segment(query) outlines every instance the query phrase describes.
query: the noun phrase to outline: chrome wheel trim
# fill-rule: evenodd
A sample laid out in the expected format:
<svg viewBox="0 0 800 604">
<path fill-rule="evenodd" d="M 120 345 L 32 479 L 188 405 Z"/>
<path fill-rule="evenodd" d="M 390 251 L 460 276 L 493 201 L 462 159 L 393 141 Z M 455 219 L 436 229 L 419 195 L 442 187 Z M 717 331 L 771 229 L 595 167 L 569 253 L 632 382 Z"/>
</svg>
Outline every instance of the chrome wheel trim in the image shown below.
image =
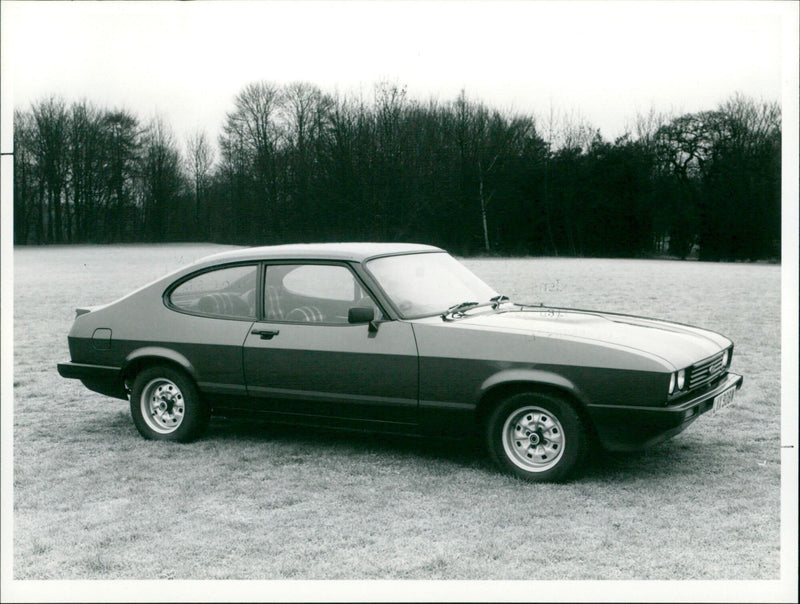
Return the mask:
<svg viewBox="0 0 800 604">
<path fill-rule="evenodd" d="M 550 469 L 556 465 L 564 454 L 565 436 L 561 423 L 553 413 L 540 407 L 528 406 L 516 410 L 508 416 L 503 426 L 501 435 L 503 448 L 507 457 L 514 465 L 528 472 L 542 472 Z"/>
<path fill-rule="evenodd" d="M 169 379 L 161 377 L 151 380 L 143 389 L 140 398 L 140 406 L 142 417 L 149 428 L 160 434 L 170 434 L 179 428 L 184 418 L 185 412 L 185 399 L 179 387 Z"/>
</svg>

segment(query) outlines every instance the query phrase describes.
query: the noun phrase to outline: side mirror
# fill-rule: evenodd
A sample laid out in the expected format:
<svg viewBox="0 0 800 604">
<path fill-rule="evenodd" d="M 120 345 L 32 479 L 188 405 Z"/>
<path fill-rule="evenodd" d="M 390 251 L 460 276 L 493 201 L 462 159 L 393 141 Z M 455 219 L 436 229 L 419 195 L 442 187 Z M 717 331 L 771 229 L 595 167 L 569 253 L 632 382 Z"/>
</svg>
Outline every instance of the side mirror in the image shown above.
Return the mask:
<svg viewBox="0 0 800 604">
<path fill-rule="evenodd" d="M 351 307 L 348 311 L 348 323 L 353 324 L 359 324 L 368 323 L 370 337 L 375 337 L 378 330 L 378 323 L 380 322 L 375 320 L 375 308 L 372 306 L 367 306 L 365 307 Z"/>
<path fill-rule="evenodd" d="M 375 317 L 375 312 L 374 307 L 371 306 L 367 307 L 353 307 L 348 309 L 348 323 L 353 324 L 369 323 L 373 321 Z"/>
</svg>

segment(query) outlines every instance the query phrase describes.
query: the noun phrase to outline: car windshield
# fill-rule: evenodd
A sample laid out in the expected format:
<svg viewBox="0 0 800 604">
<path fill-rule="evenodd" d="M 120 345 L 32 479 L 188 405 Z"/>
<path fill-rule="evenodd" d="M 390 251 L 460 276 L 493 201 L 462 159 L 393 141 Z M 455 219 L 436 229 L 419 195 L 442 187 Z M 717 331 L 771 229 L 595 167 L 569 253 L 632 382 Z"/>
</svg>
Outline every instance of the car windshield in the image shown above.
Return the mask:
<svg viewBox="0 0 800 604">
<path fill-rule="evenodd" d="M 447 253 L 434 252 L 383 257 L 368 261 L 366 266 L 398 310 L 403 318 L 412 318 L 443 313 L 453 306 L 466 302 L 485 303 L 498 294 L 495 291 Z"/>
</svg>

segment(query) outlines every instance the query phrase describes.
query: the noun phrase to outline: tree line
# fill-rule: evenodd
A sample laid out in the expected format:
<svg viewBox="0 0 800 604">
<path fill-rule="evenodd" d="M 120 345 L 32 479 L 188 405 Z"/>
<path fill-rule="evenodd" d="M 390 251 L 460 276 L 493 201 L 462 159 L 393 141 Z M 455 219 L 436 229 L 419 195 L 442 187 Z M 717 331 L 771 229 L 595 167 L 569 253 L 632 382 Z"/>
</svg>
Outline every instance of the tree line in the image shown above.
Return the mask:
<svg viewBox="0 0 800 604">
<path fill-rule="evenodd" d="M 543 117 L 493 108 L 462 93 L 450 101 L 410 99 L 403 85 L 379 82 L 371 98 L 330 95 L 308 82 L 280 86 L 265 80 L 247 85 L 237 94 L 214 145 L 206 132 L 198 131 L 180 143 L 162 118 L 145 123 L 128 110 L 101 108 L 86 100 L 69 103 L 54 95 L 14 111 L 14 238 L 16 244 L 191 241 L 251 244 L 344 240 L 417 241 L 440 245 L 460 254 L 495 253 L 546 255 L 642 257 L 665 254 L 713 260 L 780 258 L 781 106 L 735 95 L 714 109 L 677 116 L 639 115 L 627 133 L 611 142 L 580 118 Z"/>
</svg>

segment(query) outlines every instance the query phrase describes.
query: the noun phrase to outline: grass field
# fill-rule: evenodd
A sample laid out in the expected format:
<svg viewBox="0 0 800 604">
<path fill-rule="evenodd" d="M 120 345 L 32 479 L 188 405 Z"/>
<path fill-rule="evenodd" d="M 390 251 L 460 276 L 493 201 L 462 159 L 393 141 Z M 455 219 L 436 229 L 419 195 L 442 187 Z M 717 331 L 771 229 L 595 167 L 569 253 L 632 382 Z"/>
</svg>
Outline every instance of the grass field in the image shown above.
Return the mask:
<svg viewBox="0 0 800 604">
<path fill-rule="evenodd" d="M 214 419 L 208 437 L 187 446 L 147 442 L 134 429 L 126 403 L 89 392 L 79 382 L 58 377 L 56 363 L 69 358 L 66 337 L 77 306 L 108 302 L 171 270 L 223 247 L 207 245 L 17 248 L 14 254 L 14 575 L 15 579 L 778 579 L 780 567 L 780 266 L 625 260 L 521 259 L 469 259 L 464 262 L 497 289 L 517 300 L 636 313 L 700 325 L 727 335 L 737 344 L 732 369 L 746 377 L 734 406 L 714 417 L 705 416 L 676 438 L 640 454 L 598 456 L 577 480 L 561 485 L 530 485 L 499 473 L 478 447 L 408 439 L 334 434 Z"/>
</svg>

